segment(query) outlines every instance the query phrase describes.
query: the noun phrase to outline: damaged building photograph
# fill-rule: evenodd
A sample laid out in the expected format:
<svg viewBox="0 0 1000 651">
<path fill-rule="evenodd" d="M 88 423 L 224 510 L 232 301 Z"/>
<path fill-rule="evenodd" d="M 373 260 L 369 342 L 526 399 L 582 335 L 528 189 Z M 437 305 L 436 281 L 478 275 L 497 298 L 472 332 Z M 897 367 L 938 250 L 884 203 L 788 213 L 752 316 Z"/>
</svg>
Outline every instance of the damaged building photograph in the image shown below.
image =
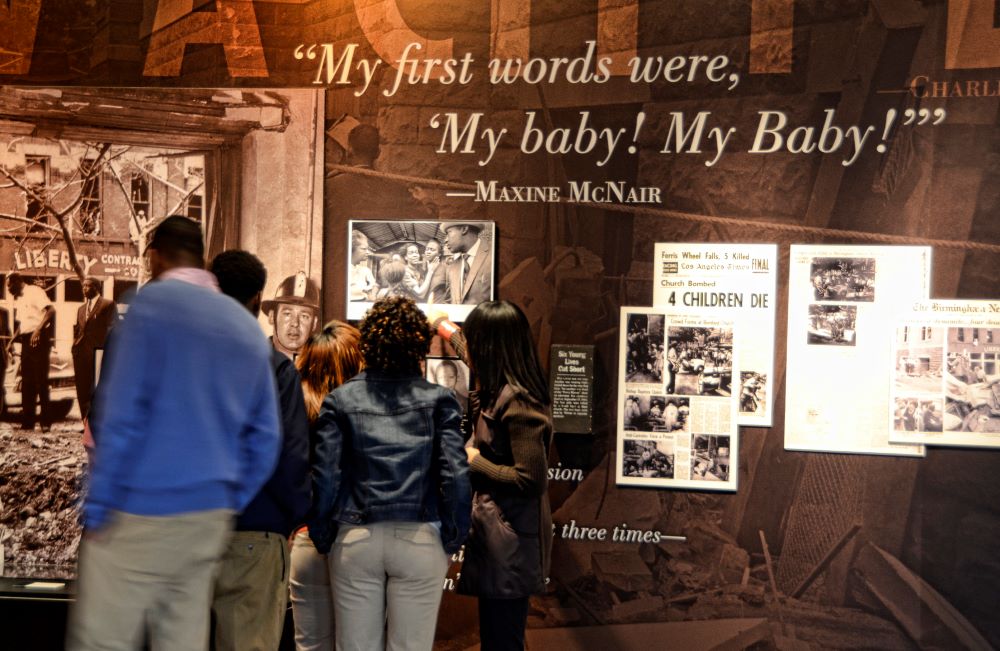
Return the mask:
<svg viewBox="0 0 1000 651">
<path fill-rule="evenodd" d="M 64 581 L 54 593 L 72 602 L 88 456 L 85 421 L 105 337 L 128 313 L 130 299 L 149 277 L 142 253 L 150 231 L 169 214 L 189 216 L 203 227 L 207 257 L 234 247 L 254 252 L 268 269 L 264 309 L 292 296 L 305 324 L 289 334 L 270 310 L 258 322 L 277 348 L 291 357 L 332 318 L 359 324 L 349 296 L 357 284 L 365 297 L 413 281 L 430 306 L 506 299 L 522 308 L 546 375 L 553 349 L 587 347 L 586 433 L 553 431 L 547 461 L 553 544 L 545 590 L 530 596 L 525 648 L 564 650 L 792 651 L 1000 649 L 1000 477 L 996 445 L 888 448 L 895 382 L 917 403 L 957 364 L 985 396 L 984 423 L 1000 419 L 1000 345 L 984 334 L 1000 329 L 1000 0 L 519 0 L 234 0 L 71 3 L 67 0 L 7 0 L 0 7 L 0 334 L 4 378 L 0 438 L 0 613 L 36 579 Z M 738 425 L 709 434 L 679 426 L 670 444 L 627 435 L 672 388 L 711 379 L 705 392 L 738 401 L 742 394 L 721 379 L 741 379 L 739 322 L 715 311 L 705 318 L 725 325 L 727 363 L 681 366 L 661 324 L 636 321 L 642 364 L 622 363 L 621 315 L 671 307 L 652 303 L 662 275 L 656 243 L 710 244 L 724 267 L 744 243 L 777 245 L 774 287 L 773 373 L 765 378 L 770 425 Z M 895 324 L 871 319 L 910 280 L 868 248 L 923 250 L 925 302 L 973 299 L 994 306 L 975 323 L 951 324 L 898 344 L 898 356 L 879 365 L 861 351 L 894 345 Z M 465 551 L 458 551 L 446 571 L 433 648 L 440 651 L 480 649 L 477 600 L 458 593 Z M 24 340 L 16 305 L 27 293 L 52 306 L 45 353 L 46 400 L 24 387 Z M 886 439 L 884 449 L 807 452 L 788 444 L 804 425 L 840 443 L 848 417 L 863 411 Z M 695 467 L 706 488 L 618 486 L 616 470 L 637 472 L 645 449 L 664 457 L 658 475 Z M 474 276 L 469 251 L 491 280 L 483 296 L 455 301 L 450 285 Z M 831 247 L 802 278 L 790 279 L 794 245 Z M 61 648 L 67 607 L 32 611 L 33 631 L 50 621 L 59 639 L 36 648 Z M 395 224 L 391 238 L 353 238 L 351 224 Z M 802 322 L 791 334 L 824 364 L 789 355 L 789 323 Z M 461 352 L 436 335 L 428 355 L 452 360 Z M 794 280 L 801 280 L 807 312 L 788 314 Z M 295 649 L 295 624 L 289 609 L 280 650 Z M 790 376 L 807 400 L 785 400 Z M 475 224 L 489 224 L 490 237 L 477 240 Z M 470 406 L 478 378 L 469 367 Z M 735 490 L 708 490 L 730 480 Z"/>
<path fill-rule="evenodd" d="M 0 273 L 4 280 L 0 303 L 0 330 L 3 334 L 3 383 L 0 425 L 0 533 L 4 576 L 73 577 L 80 536 L 78 508 L 87 462 L 84 425 L 96 381 L 96 370 L 109 332 L 127 312 L 129 299 L 149 276 L 142 255 L 150 232 L 168 215 L 182 215 L 200 223 L 207 235 L 207 256 L 241 244 L 249 248 L 287 232 L 297 240 L 280 250 L 265 248 L 258 254 L 271 273 L 266 291 L 273 296 L 283 278 L 319 268 L 309 246 L 314 208 L 318 212 L 316 131 L 322 97 L 313 91 L 28 89 L 0 88 Z M 43 385 L 26 397 L 24 373 L 37 358 L 17 313 L 19 297 L 30 296 L 34 289 L 53 312 L 44 334 Z"/>
</svg>

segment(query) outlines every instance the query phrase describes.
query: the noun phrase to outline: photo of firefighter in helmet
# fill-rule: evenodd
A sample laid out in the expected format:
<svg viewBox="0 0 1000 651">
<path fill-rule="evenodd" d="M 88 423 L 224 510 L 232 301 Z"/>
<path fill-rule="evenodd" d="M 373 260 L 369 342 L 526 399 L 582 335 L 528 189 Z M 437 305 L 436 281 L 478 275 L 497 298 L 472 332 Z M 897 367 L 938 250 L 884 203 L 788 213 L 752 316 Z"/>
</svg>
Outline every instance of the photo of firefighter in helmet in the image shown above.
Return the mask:
<svg viewBox="0 0 1000 651">
<path fill-rule="evenodd" d="M 319 290 L 315 283 L 306 276 L 305 272 L 301 271 L 286 278 L 280 283 L 272 300 L 263 301 L 262 309 L 273 329 L 271 340 L 273 345 L 277 350 L 294 359 L 303 345 L 316 330 L 319 319 Z"/>
</svg>

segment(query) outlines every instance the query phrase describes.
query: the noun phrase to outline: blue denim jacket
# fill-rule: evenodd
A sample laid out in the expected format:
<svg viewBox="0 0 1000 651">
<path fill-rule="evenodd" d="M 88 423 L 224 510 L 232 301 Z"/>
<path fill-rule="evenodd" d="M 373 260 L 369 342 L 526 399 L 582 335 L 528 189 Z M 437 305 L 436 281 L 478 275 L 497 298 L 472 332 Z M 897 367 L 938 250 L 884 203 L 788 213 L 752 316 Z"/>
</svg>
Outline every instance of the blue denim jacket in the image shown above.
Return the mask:
<svg viewBox="0 0 1000 651">
<path fill-rule="evenodd" d="M 472 497 L 458 403 L 452 392 L 414 375 L 387 374 L 369 370 L 361 373 L 334 390 L 325 398 L 317 423 L 317 440 L 313 465 L 313 510 L 308 522 L 310 535 L 320 553 L 327 553 L 336 535 L 339 522 L 355 525 L 371 522 L 392 521 L 440 522 L 443 547 L 451 554 L 459 549 L 469 530 Z"/>
</svg>

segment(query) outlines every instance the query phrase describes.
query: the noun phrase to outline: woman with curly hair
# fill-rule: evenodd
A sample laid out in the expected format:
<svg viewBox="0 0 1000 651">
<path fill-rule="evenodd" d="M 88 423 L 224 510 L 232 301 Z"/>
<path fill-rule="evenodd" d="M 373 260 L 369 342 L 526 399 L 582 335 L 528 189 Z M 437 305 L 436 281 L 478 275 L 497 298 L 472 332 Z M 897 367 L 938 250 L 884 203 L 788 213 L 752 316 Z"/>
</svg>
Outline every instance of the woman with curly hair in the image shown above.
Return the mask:
<svg viewBox="0 0 1000 651">
<path fill-rule="evenodd" d="M 474 423 L 474 446 L 467 449 L 475 495 L 470 533 L 457 592 L 478 597 L 481 648 L 485 651 L 523 650 L 529 595 L 544 592 L 552 543 L 552 525 L 547 489 L 547 455 L 553 431 L 548 387 L 533 343 L 528 320 L 518 306 L 507 301 L 488 301 L 479 304 L 468 316 L 462 330 L 442 316 L 434 320 L 435 329 L 465 358 L 474 375 L 476 388 L 470 420 Z"/>
<path fill-rule="evenodd" d="M 392 297 L 375 302 L 360 325 L 365 370 L 332 391 L 324 400 L 317 421 L 318 444 L 313 465 L 313 513 L 308 522 L 310 535 L 319 553 L 328 553 L 337 628 L 337 649 L 431 649 L 449 555 L 458 550 L 468 532 L 471 495 L 461 427 L 461 410 L 451 391 L 422 379 L 420 365 L 428 350 L 430 337 L 425 317 L 410 298 Z"/>
<path fill-rule="evenodd" d="M 334 319 L 306 341 L 295 361 L 301 377 L 306 410 L 310 424 L 310 459 L 314 461 L 317 442 L 316 425 L 323 400 L 333 390 L 361 371 L 364 365 L 360 347 L 360 332 L 349 324 Z M 327 556 L 317 552 L 309 537 L 307 529 L 303 527 L 293 538 L 290 571 L 290 589 L 297 651 L 332 651 L 334 647 L 333 638 L 333 610 Z"/>
</svg>

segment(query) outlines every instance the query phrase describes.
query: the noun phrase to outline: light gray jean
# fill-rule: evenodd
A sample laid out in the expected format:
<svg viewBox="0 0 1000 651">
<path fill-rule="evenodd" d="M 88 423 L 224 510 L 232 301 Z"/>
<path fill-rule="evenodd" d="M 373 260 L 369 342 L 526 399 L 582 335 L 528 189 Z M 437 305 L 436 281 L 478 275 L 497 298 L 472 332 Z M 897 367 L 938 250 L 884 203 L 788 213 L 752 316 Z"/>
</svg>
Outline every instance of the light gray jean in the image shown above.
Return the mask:
<svg viewBox="0 0 1000 651">
<path fill-rule="evenodd" d="M 329 558 L 336 619 L 336 647 L 338 651 L 365 651 L 384 648 L 388 651 L 431 651 L 433 644 L 438 611 L 449 560 L 443 548 L 438 528 L 429 523 L 403 522 L 382 522 L 359 526 L 341 525 Z"/>
<path fill-rule="evenodd" d="M 334 616 L 329 566 L 327 556 L 319 553 L 309 537 L 307 531 L 303 530 L 294 536 L 291 553 L 290 592 L 295 632 L 296 651 L 332 651 L 334 647 Z"/>
</svg>

